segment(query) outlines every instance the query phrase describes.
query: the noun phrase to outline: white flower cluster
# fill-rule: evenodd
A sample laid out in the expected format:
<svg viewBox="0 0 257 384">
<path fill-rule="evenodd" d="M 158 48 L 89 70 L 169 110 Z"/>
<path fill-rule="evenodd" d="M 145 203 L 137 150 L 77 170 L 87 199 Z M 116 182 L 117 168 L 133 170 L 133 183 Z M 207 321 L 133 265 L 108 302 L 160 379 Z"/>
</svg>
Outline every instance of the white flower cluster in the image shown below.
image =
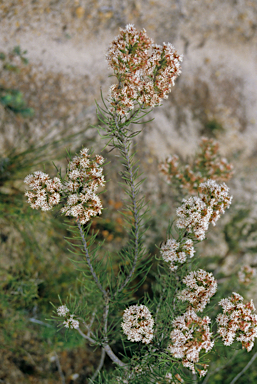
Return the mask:
<svg viewBox="0 0 257 384">
<path fill-rule="evenodd" d="M 67 204 L 60 210 L 67 216 L 72 216 L 79 220 L 81 224 L 85 224 L 91 217 L 101 213 L 102 209 L 102 204 L 100 198 L 95 194 L 99 186 L 105 185 L 104 176 L 102 175 L 103 169 L 100 165 L 104 162 L 103 156 L 95 155 L 95 160 L 91 160 L 88 154 L 88 150 L 86 147 L 80 151 L 80 155 L 73 158 L 68 167 L 68 181 L 65 182 L 64 187 L 65 191 L 68 195 Z"/>
<path fill-rule="evenodd" d="M 219 304 L 223 307 L 223 314 L 219 314 L 216 319 L 218 326 L 218 332 L 222 338 L 224 345 L 228 346 L 232 344 L 235 340 L 241 342 L 242 342 L 242 347 L 246 349 L 249 353 L 253 347 L 255 338 L 257 338 L 257 315 L 253 313 L 256 310 L 252 300 L 244 305 L 243 302 L 243 297 L 238 294 L 233 292 L 232 296 L 230 298 L 222 299 Z"/>
<path fill-rule="evenodd" d="M 202 137 L 199 147 L 201 151 L 196 154 L 196 158 L 193 164 L 182 166 L 179 163 L 179 159 L 177 155 L 170 156 L 163 162 L 159 164 L 159 170 L 164 176 L 167 182 L 169 183 L 173 182 L 186 190 L 191 194 L 198 193 L 199 185 L 210 179 L 218 181 L 226 181 L 230 179 L 233 173 L 233 167 L 226 159 L 221 157 L 219 153 L 219 145 L 215 140 Z"/>
<path fill-rule="evenodd" d="M 170 335 L 171 343 L 168 347 L 168 350 L 175 358 L 182 359 L 183 366 L 189 368 L 194 373 L 198 372 L 203 377 L 207 372 L 205 369 L 208 365 L 204 365 L 204 370 L 198 368 L 201 350 L 204 349 L 206 353 L 214 347 L 214 341 L 211 340 L 212 334 L 210 331 L 209 325 L 211 321 L 209 317 L 207 316 L 203 318 L 198 317 L 196 313 L 191 309 L 188 309 L 182 316 L 178 316 L 173 322 L 173 329 Z"/>
<path fill-rule="evenodd" d="M 70 317 L 63 322 L 63 323 L 66 328 L 73 329 L 78 329 L 79 327 L 79 321 L 75 319 L 74 320 L 74 315 L 70 315 Z"/>
<path fill-rule="evenodd" d="M 213 180 L 208 180 L 204 183 L 201 183 L 199 187 L 201 193 L 200 194 L 201 198 L 207 207 L 211 207 L 212 211 L 210 221 L 215 226 L 217 221 L 220 217 L 220 215 L 225 213 L 225 209 L 229 208 L 232 200 L 232 196 L 229 196 L 229 189 L 225 183 L 219 184 Z"/>
<path fill-rule="evenodd" d="M 78 329 L 79 327 L 79 321 L 75 319 L 74 318 L 75 315 L 74 314 L 67 316 L 70 311 L 69 310 L 66 305 L 63 305 L 57 308 L 57 312 L 58 316 L 62 316 L 67 318 L 63 321 L 63 325 L 67 328 L 72 329 Z"/>
<path fill-rule="evenodd" d="M 60 179 L 56 177 L 52 180 L 47 174 L 40 171 L 37 171 L 32 174 L 28 175 L 23 181 L 33 190 L 31 191 L 27 191 L 24 195 L 28 197 L 28 202 L 33 209 L 37 209 L 41 208 L 44 212 L 50 210 L 59 203 L 61 197 L 60 193 L 61 193 L 63 187 Z"/>
<path fill-rule="evenodd" d="M 186 228 L 188 232 L 193 234 L 199 240 L 203 240 L 205 237 L 205 233 L 208 229 L 210 221 L 214 226 L 221 213 L 224 213 L 226 208 L 229 208 L 232 198 L 228 193 L 229 189 L 224 182 L 220 185 L 213 180 L 209 180 L 206 182 L 200 184 L 200 193 L 199 197 L 191 197 L 188 199 L 183 199 L 183 203 L 176 211 L 178 219 L 176 224 L 178 228 Z"/>
<path fill-rule="evenodd" d="M 63 305 L 57 308 L 57 312 L 58 316 L 66 316 L 69 311 L 69 310 L 66 305 Z"/>
<path fill-rule="evenodd" d="M 253 268 L 248 265 L 243 265 L 245 266 L 242 266 L 238 273 L 238 278 L 240 283 L 245 285 L 249 285 L 252 281 L 253 279 L 256 275 L 256 268 Z"/>
<path fill-rule="evenodd" d="M 172 239 L 168 239 L 166 243 L 162 244 L 161 249 L 161 255 L 164 260 L 165 261 L 169 263 L 171 271 L 172 270 L 173 271 L 177 269 L 179 264 L 184 264 L 187 259 L 188 258 L 192 258 L 194 255 L 195 251 L 193 246 L 193 242 L 191 239 L 187 239 L 180 242 L 175 241 L 177 240 Z"/>
<path fill-rule="evenodd" d="M 124 311 L 123 318 L 123 322 L 121 325 L 124 333 L 131 342 L 137 342 L 141 341 L 142 343 L 149 344 L 153 338 L 153 331 L 154 321 L 150 312 L 148 308 L 144 305 L 132 305 Z"/>
<path fill-rule="evenodd" d="M 38 171 L 33 174 L 26 177 L 24 181 L 32 190 L 25 193 L 32 208 L 37 209 L 41 208 L 44 211 L 50 210 L 59 203 L 61 198 L 67 201 L 61 211 L 67 216 L 75 217 L 81 224 L 85 224 L 91 217 L 102 213 L 102 204 L 100 199 L 96 193 L 99 187 L 105 184 L 102 165 L 104 161 L 102 156 L 96 154 L 95 159 L 91 159 L 88 153 L 88 149 L 85 148 L 80 151 L 80 155 L 73 158 L 69 163 L 67 176 L 68 180 L 62 183 L 60 179 L 56 177 L 52 180 L 48 175 L 42 172 Z"/>
<path fill-rule="evenodd" d="M 194 271 L 189 273 L 185 278 L 184 276 L 183 282 L 188 288 L 182 290 L 180 294 L 177 296 L 180 300 L 189 302 L 194 310 L 197 312 L 199 311 L 202 312 L 203 310 L 210 301 L 210 298 L 216 293 L 217 289 L 217 282 L 214 277 L 212 273 L 209 273 L 204 270 L 200 269 L 198 271 Z"/>
<path fill-rule="evenodd" d="M 124 29 L 120 29 L 120 33 L 111 44 L 107 53 L 106 57 L 109 67 L 113 69 L 119 83 L 110 87 L 110 94 L 112 101 L 113 110 L 122 116 L 127 114 L 130 110 L 134 108 L 134 103 L 137 102 L 146 106 L 152 106 L 160 105 L 162 99 L 166 99 L 176 78 L 181 74 L 181 68 L 182 56 L 178 55 L 173 46 L 169 43 L 163 43 L 163 46 L 156 45 L 147 35 L 145 30 L 138 32 L 134 26 L 130 24 Z"/>
</svg>

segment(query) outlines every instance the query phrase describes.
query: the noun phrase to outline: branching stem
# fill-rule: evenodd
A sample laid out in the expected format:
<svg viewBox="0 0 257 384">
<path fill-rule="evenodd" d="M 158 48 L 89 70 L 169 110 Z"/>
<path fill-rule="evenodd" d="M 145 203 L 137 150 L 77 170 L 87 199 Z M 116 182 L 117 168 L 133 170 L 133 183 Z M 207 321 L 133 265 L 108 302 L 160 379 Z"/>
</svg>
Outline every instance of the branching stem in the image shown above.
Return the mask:
<svg viewBox="0 0 257 384">
<path fill-rule="evenodd" d="M 113 362 L 122 367 L 124 367 L 127 365 L 121 361 L 114 353 L 108 343 L 104 343 L 102 346 L 102 347 L 111 359 Z M 78 328 L 77 330 L 82 337 L 87 340 L 94 345 L 97 344 L 95 340 L 92 339 L 92 338 L 85 334 Z"/>
</svg>

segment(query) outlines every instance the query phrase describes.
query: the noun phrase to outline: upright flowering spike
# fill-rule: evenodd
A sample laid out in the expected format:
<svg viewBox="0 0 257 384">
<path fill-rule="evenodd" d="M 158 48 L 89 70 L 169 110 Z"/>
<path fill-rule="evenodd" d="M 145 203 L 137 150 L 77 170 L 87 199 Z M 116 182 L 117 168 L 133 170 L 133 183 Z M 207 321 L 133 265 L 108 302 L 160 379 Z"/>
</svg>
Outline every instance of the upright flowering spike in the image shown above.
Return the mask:
<svg viewBox="0 0 257 384">
<path fill-rule="evenodd" d="M 242 342 L 242 347 L 246 349 L 249 353 L 254 345 L 255 338 L 257 338 L 257 315 L 253 313 L 256 310 L 252 300 L 244 305 L 243 302 L 243 297 L 238 294 L 233 292 L 232 296 L 230 298 L 222 299 L 219 304 L 223 307 L 223 313 L 218 315 L 216 319 L 218 326 L 218 331 L 223 341 L 224 345 L 228 346 L 232 344 L 235 340 Z"/>
<path fill-rule="evenodd" d="M 185 189 L 191 194 L 199 193 L 199 188 L 200 184 L 205 182 L 209 179 L 217 181 L 227 181 L 233 176 L 233 168 L 232 164 L 229 164 L 226 158 L 221 157 L 218 151 L 219 149 L 219 145 L 215 140 L 202 137 L 200 144 L 200 152 L 196 154 L 194 162 L 190 165 L 181 166 L 179 164 L 177 155 L 170 156 L 163 162 L 159 163 L 159 170 L 164 176 L 167 182 L 169 183 L 173 182 L 181 188 Z"/>
<path fill-rule="evenodd" d="M 126 115 L 129 111 L 133 109 L 135 102 L 152 107 L 160 105 L 162 99 L 166 99 L 177 77 L 181 72 L 181 68 L 182 56 L 178 55 L 173 46 L 169 43 L 163 43 L 163 46 L 153 45 L 153 41 L 147 35 L 145 30 L 138 32 L 134 26 L 130 24 L 124 29 L 120 29 L 120 33 L 111 44 L 106 56 L 109 66 L 113 69 L 119 83 L 110 86 L 110 92 L 112 111 L 122 116 Z"/>
<path fill-rule="evenodd" d="M 123 318 L 123 323 L 121 324 L 123 331 L 127 338 L 133 342 L 137 342 L 141 341 L 142 343 L 149 344 L 153 337 L 153 331 L 154 321 L 151 314 L 149 310 L 146 306 L 142 305 L 132 305 L 124 311 Z"/>
<path fill-rule="evenodd" d="M 207 180 L 202 174 L 202 178 L 201 182 L 205 182 L 209 179 L 221 181 L 227 181 L 232 177 L 233 173 L 233 165 L 229 163 L 226 158 L 222 157 L 219 153 L 219 146 L 218 142 L 213 139 L 209 139 L 205 137 L 202 137 L 200 145 L 201 150 L 196 161 L 196 167 L 199 172 L 202 169 L 204 169 L 207 175 Z"/>
<path fill-rule="evenodd" d="M 210 322 L 210 318 L 207 316 L 203 318 L 198 317 L 194 311 L 190 309 L 183 315 L 176 318 L 173 322 L 173 329 L 170 335 L 171 343 L 168 347 L 168 350 L 175 358 L 182 359 L 183 366 L 189 368 L 194 373 L 198 372 L 203 377 L 208 371 L 197 368 L 199 362 L 201 349 L 204 349 L 206 353 L 213 348 L 214 342 L 211 340 L 212 334 L 209 327 Z M 204 365 L 204 369 L 208 366 Z"/>
<path fill-rule="evenodd" d="M 196 312 L 198 311 L 202 312 L 203 310 L 210 301 L 210 298 L 216 293 L 217 289 L 217 282 L 212 274 L 201 269 L 197 271 L 191 272 L 183 279 L 183 283 L 186 284 L 187 288 L 182 290 L 182 291 L 178 296 L 179 299 L 183 301 L 188 301 L 192 307 Z"/>
</svg>

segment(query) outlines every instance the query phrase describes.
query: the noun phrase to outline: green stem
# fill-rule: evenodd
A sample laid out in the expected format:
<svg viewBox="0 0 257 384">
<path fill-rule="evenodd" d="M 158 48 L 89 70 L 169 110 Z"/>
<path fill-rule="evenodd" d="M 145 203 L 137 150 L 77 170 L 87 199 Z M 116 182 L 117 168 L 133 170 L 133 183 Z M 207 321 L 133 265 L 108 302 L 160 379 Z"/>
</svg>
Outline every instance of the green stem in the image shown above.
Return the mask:
<svg viewBox="0 0 257 384">
<path fill-rule="evenodd" d="M 133 208 L 132 212 L 134 220 L 134 252 L 133 263 L 130 271 L 128 275 L 123 283 L 117 290 L 115 294 L 120 293 L 127 285 L 130 281 L 135 270 L 138 259 L 139 253 L 139 230 L 140 226 L 139 221 L 139 216 L 136 197 L 136 187 L 134 182 L 133 169 L 129 155 L 129 142 L 126 136 L 121 137 L 120 134 L 118 139 L 119 145 L 118 147 L 122 154 L 126 162 L 125 166 L 129 175 L 129 180 L 128 180 L 131 192 L 131 199 Z M 120 130 L 117 121 L 117 117 L 115 117 L 115 121 L 118 131 Z"/>
</svg>

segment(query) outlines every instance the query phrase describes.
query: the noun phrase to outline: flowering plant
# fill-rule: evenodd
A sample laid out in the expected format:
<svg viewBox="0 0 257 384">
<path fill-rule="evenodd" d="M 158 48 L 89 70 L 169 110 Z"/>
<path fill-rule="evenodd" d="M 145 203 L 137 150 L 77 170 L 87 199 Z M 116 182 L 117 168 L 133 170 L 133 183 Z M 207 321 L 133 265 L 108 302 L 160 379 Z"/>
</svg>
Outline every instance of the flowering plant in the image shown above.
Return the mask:
<svg viewBox="0 0 257 384">
<path fill-rule="evenodd" d="M 217 316 L 218 332 L 214 334 L 211 317 L 201 314 L 217 290 L 217 282 L 214 275 L 202 269 L 192 271 L 196 257 L 195 245 L 204 240 L 210 223 L 214 225 L 230 206 L 232 199 L 226 184 L 217 182 L 227 180 L 231 175 L 231 167 L 226 160 L 219 160 L 215 144 L 204 139 L 202 145 L 202 161 L 196 162 L 196 168 L 191 172 L 186 168 L 186 177 L 177 171 L 176 159 L 169 159 L 159 168 L 171 182 L 176 175 L 183 187 L 193 195 L 182 200 L 182 204 L 177 208 L 174 226 L 169 228 L 167 239 L 160 247 L 160 258 L 151 292 L 138 302 L 134 296 L 152 267 L 144 245 L 144 235 L 146 228 L 146 205 L 140 189 L 142 182 L 134 155 L 133 138 L 141 132 L 134 131 L 130 124 L 137 124 L 167 97 L 181 69 L 182 58 L 171 44 L 155 45 L 143 29 L 140 33 L 133 25 L 128 25 L 110 45 L 107 55 L 107 60 L 118 82 L 111 87 L 109 97 L 106 102 L 102 97 L 103 107 L 97 106 L 98 117 L 102 124 L 99 128 L 108 145 L 118 153 L 123 167 L 121 174 L 127 205 L 122 213 L 129 227 L 129 237 L 127 245 L 119 251 L 118 255 L 122 262 L 118 271 L 114 269 L 115 258 L 107 254 L 106 261 L 99 258 L 98 251 L 103 244 L 97 242 L 96 235 L 90 231 L 90 218 L 101 214 L 103 208 L 98 189 L 105 184 L 102 167 L 104 160 L 101 155 L 91 156 L 84 147 L 68 164 L 66 175 L 63 179 L 60 173 L 53 179 L 43 172 L 37 172 L 26 177 L 25 182 L 30 188 L 26 195 L 32 208 L 47 211 L 60 206 L 60 212 L 72 218 L 71 224 L 74 236 L 70 241 L 72 249 L 78 248 L 78 254 L 83 257 L 85 264 L 79 264 L 84 276 L 85 291 L 78 307 L 71 311 L 65 303 L 56 309 L 56 319 L 64 318 L 60 325 L 77 331 L 90 345 L 101 348 L 101 360 L 90 382 L 101 383 L 181 383 L 193 374 L 203 376 L 207 373 L 208 366 L 207 353 L 213 349 L 217 338 L 221 339 L 225 345 L 230 345 L 236 337 L 248 351 L 252 348 L 257 332 L 255 309 L 253 303 L 243 304 L 243 298 L 234 292 L 232 298 L 219 301 L 224 313 Z M 117 368 L 110 373 L 101 373 L 106 353 Z M 201 174 L 200 169 L 205 168 L 205 172 Z M 171 233 L 174 228 L 177 235 Z"/>
</svg>

